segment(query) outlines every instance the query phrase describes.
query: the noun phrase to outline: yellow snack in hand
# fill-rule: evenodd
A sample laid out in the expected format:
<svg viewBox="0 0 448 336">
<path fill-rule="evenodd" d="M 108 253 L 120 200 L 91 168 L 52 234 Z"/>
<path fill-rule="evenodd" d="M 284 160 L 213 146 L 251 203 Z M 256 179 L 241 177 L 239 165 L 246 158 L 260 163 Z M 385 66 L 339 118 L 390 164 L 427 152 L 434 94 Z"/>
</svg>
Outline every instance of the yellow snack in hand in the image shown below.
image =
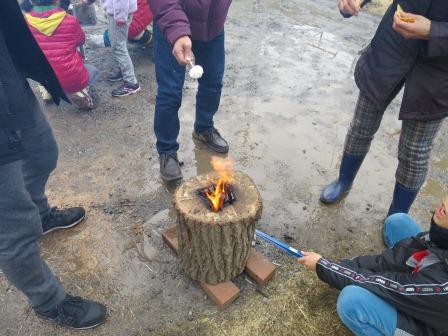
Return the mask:
<svg viewBox="0 0 448 336">
<path fill-rule="evenodd" d="M 397 4 L 397 8 L 396 12 L 398 15 L 401 21 L 409 23 L 414 23 L 415 21 L 415 19 L 410 17 L 405 14 L 400 4 Z"/>
</svg>

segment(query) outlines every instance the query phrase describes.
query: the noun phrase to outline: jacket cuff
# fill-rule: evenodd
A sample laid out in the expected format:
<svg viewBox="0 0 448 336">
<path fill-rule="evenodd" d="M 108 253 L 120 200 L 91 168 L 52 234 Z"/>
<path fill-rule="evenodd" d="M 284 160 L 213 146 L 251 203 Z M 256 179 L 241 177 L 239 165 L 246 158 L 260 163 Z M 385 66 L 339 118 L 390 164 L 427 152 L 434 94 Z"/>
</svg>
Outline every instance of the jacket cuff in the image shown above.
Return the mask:
<svg viewBox="0 0 448 336">
<path fill-rule="evenodd" d="M 442 22 L 432 21 L 430 31 L 428 43 L 427 56 L 429 57 L 433 57 L 448 56 L 448 50 L 447 46 L 448 40 L 448 22 Z"/>
<path fill-rule="evenodd" d="M 189 26 L 186 25 L 181 27 L 176 27 L 173 29 L 167 30 L 166 34 L 166 38 L 168 42 L 169 42 L 171 46 L 174 46 L 175 42 L 180 38 L 184 36 L 190 36 L 191 38 L 191 31 Z"/>
<path fill-rule="evenodd" d="M 322 266 L 326 263 L 329 263 L 329 261 L 323 257 L 321 257 L 318 261 L 316 265 L 316 274 L 321 281 L 326 282 L 325 279 L 325 275 L 324 277 L 325 268 Z"/>
</svg>

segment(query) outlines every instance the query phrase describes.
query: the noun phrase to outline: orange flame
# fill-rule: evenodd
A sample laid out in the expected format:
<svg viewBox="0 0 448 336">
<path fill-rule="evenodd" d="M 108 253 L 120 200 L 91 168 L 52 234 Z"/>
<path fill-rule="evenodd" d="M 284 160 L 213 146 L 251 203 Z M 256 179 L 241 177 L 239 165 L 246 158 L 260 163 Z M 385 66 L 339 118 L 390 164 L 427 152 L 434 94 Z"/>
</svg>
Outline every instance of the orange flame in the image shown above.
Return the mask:
<svg viewBox="0 0 448 336">
<path fill-rule="evenodd" d="M 233 163 L 231 159 L 227 158 L 220 158 L 213 156 L 211 162 L 214 169 L 219 175 L 219 179 L 217 183 L 214 191 L 207 191 L 206 196 L 210 201 L 212 206 L 212 210 L 215 212 L 219 211 L 222 207 L 224 203 L 226 196 L 226 191 L 228 184 L 232 182 L 233 176 Z"/>
</svg>

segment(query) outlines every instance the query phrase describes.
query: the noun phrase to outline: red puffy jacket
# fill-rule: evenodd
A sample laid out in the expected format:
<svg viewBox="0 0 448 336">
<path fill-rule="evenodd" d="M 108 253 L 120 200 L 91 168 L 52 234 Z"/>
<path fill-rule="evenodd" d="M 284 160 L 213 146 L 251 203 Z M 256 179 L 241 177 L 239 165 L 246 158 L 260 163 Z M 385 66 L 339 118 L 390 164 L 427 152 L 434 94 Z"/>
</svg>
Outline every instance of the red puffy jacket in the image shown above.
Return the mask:
<svg viewBox="0 0 448 336">
<path fill-rule="evenodd" d="M 74 93 L 82 90 L 88 86 L 89 78 L 89 74 L 84 65 L 83 59 L 77 48 L 79 46 L 85 43 L 85 35 L 77 19 L 66 13 L 60 8 L 53 9 L 41 12 L 32 11 L 26 15 L 29 27 L 33 35 L 49 62 L 56 74 L 62 87 L 66 93 Z"/>
<path fill-rule="evenodd" d="M 128 39 L 132 39 L 136 37 L 143 32 L 144 29 L 150 24 L 153 19 L 153 15 L 149 6 L 147 0 L 137 0 L 137 11 L 133 13 L 132 20 L 128 32 Z"/>
</svg>

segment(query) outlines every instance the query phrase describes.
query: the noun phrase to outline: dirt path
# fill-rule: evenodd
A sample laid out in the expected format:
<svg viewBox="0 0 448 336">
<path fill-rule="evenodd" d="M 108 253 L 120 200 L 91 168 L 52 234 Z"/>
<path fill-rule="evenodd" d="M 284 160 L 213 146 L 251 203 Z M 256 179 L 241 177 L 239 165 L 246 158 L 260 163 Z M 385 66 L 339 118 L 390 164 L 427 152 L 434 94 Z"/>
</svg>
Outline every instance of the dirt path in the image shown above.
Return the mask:
<svg viewBox="0 0 448 336">
<path fill-rule="evenodd" d="M 97 90 L 99 108 L 89 113 L 81 113 L 66 105 L 59 108 L 48 106 L 48 115 L 59 142 L 60 150 L 59 166 L 50 180 L 48 190 L 50 200 L 56 206 L 83 205 L 88 209 L 88 220 L 72 230 L 53 234 L 44 239 L 42 246 L 46 259 L 70 292 L 106 302 L 110 310 L 108 323 L 89 334 L 126 336 L 145 335 L 346 335 L 334 312 L 334 301 L 336 293 L 317 283 L 313 277 L 300 272 L 294 261 L 262 243 L 257 245 L 257 249 L 281 265 L 277 278 L 261 296 L 243 276 L 236 280 L 243 294 L 226 312 L 219 312 L 198 287 L 179 271 L 177 261 L 161 242 L 160 231 L 174 223 L 171 202 L 172 189 L 163 185 L 159 178 L 152 124 L 156 88 L 151 50 L 132 49 L 132 55 L 143 90 L 139 95 L 118 100 L 109 98 L 112 87 L 103 80 Z M 297 0 L 241 0 L 233 3 L 226 29 L 227 62 L 222 104 L 216 119 L 217 125 L 230 142 L 236 167 L 250 175 L 259 186 L 264 202 L 264 212 L 258 227 L 300 248 L 318 251 L 331 257 L 368 253 L 382 248 L 380 230 L 392 192 L 400 124 L 397 118 L 399 101 L 394 101 L 385 116 L 380 130 L 350 195 L 339 206 L 325 207 L 317 201 L 323 185 L 335 177 L 345 134 L 358 92 L 353 81 L 353 70 L 359 51 L 373 35 L 380 18 L 367 13 L 350 20 L 341 19 L 332 0 L 313 1 Z M 0 335 L 79 335 L 37 319 L 27 308 L 25 299 L 0 276 Z M 181 112 L 180 157 L 184 164 L 184 177 L 190 177 L 210 170 L 210 152 L 194 144 L 191 138 L 196 84 L 188 80 Z M 448 162 L 445 124 L 436 143 L 429 179 L 411 212 L 426 225 L 430 210 L 446 191 Z M 108 49 L 89 48 L 87 52 L 89 62 L 99 67 L 104 76 L 112 70 Z M 101 26 L 88 29 L 93 46 L 95 36 L 101 33 Z"/>
</svg>

